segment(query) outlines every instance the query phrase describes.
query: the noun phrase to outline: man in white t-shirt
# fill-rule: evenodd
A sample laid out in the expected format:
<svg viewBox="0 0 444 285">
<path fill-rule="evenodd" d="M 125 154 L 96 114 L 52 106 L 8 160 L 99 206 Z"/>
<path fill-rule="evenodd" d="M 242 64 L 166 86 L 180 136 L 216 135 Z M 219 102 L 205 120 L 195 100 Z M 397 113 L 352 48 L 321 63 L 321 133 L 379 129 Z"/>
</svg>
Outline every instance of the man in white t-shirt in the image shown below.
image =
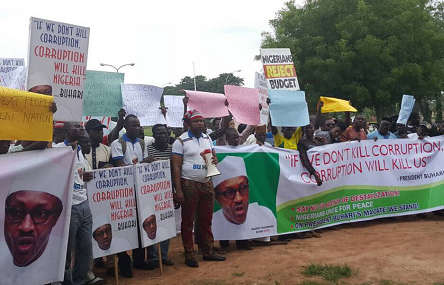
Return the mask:
<svg viewBox="0 0 444 285">
<path fill-rule="evenodd" d="M 218 168 L 222 175 L 212 177 L 215 188 L 216 201 L 222 208 L 213 215 L 213 232 L 216 238 L 222 240 L 239 239 L 249 239 L 255 237 L 265 237 L 277 234 L 277 220 L 269 208 L 262 206 L 257 203 L 249 203 L 249 182 L 243 158 L 235 156 L 227 156 L 219 163 Z"/>
<path fill-rule="evenodd" d="M 121 139 L 113 141 L 111 145 L 111 155 L 115 162 L 117 166 L 122 166 L 135 164 L 149 161 L 144 161 L 148 156 L 145 145 L 145 142 L 138 137 L 140 130 L 140 122 L 138 118 L 134 115 L 129 115 L 125 117 L 124 126 L 127 132 L 123 135 Z"/>
<path fill-rule="evenodd" d="M 92 216 L 87 198 L 87 194 L 85 186 L 85 182 L 92 180 L 92 172 L 85 172 L 85 169 L 88 169 L 88 165 L 82 153 L 82 149 L 77 143 L 81 138 L 85 136 L 85 131 L 82 125 L 77 122 L 65 122 L 64 127 L 66 135 L 64 142 L 56 145 L 56 147 L 63 147 L 68 146 L 73 147 L 76 152 L 75 159 L 73 196 L 72 201 L 71 215 L 66 262 L 65 267 L 65 275 L 64 284 L 84 284 L 87 280 L 87 274 L 89 270 L 89 266 L 92 256 L 92 245 L 91 241 L 92 229 Z M 74 251 L 74 266 L 71 270 L 71 264 L 72 260 L 71 255 Z"/>
<path fill-rule="evenodd" d="M 175 183 L 176 193 L 176 201 L 182 205 L 182 222 L 181 226 L 182 240 L 185 251 L 185 264 L 191 267 L 198 267 L 198 263 L 194 256 L 193 231 L 194 221 L 198 211 L 197 220 L 199 226 L 196 234 L 200 237 L 202 251 L 204 260 L 218 261 L 224 261 L 226 258 L 213 253 L 213 247 L 214 241 L 211 228 L 211 224 L 214 204 L 214 189 L 211 181 L 207 174 L 207 168 L 205 158 L 205 153 L 212 153 L 213 159 L 210 163 L 217 164 L 216 154 L 213 148 L 212 142 L 208 135 L 203 133 L 204 125 L 204 121 L 202 115 L 196 110 L 185 112 L 184 121 L 189 127 L 189 131 L 181 135 L 173 144 L 172 153 L 173 174 Z"/>
</svg>

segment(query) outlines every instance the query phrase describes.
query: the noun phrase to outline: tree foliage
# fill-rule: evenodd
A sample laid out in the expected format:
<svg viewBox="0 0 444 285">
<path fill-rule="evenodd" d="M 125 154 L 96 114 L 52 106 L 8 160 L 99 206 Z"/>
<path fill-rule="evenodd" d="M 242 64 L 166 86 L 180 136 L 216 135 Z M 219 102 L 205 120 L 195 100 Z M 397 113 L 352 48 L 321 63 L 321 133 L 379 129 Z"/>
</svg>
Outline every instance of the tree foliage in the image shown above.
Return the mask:
<svg viewBox="0 0 444 285">
<path fill-rule="evenodd" d="M 196 82 L 197 90 L 200 91 L 210 92 L 217 93 L 224 93 L 224 86 L 227 82 L 230 85 L 242 86 L 244 83 L 244 79 L 233 75 L 232 73 L 221 73 L 217 78 L 208 79 L 204 76 L 200 75 L 196 76 Z M 180 83 L 174 86 L 165 86 L 163 94 L 172 95 L 183 95 L 185 94 L 183 90 L 194 90 L 194 81 L 193 77 L 187 76 L 181 79 Z"/>
<path fill-rule="evenodd" d="M 426 119 L 430 119 L 431 112 L 427 102 L 440 96 L 444 83 L 444 17 L 442 4 L 427 0 L 307 0 L 304 6 L 296 6 L 294 2 L 288 2 L 285 6 L 270 23 L 274 33 L 262 33 L 262 48 L 287 47 L 291 49 L 301 89 L 306 91 L 310 107 L 314 107 L 320 95 L 329 96 L 351 100 L 354 106 L 361 110 L 366 107 L 375 109 L 378 118 L 396 112 L 394 105 L 400 102 L 403 94 L 415 95 L 420 110 Z"/>
</svg>

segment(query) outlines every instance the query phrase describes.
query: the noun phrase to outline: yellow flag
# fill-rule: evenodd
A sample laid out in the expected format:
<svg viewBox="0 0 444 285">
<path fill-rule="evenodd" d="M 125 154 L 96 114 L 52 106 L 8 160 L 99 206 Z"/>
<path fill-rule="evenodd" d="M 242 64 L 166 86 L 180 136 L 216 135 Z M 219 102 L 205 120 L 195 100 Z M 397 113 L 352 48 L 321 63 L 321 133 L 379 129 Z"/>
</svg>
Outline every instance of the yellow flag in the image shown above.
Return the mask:
<svg viewBox="0 0 444 285">
<path fill-rule="evenodd" d="M 322 114 L 323 113 L 342 112 L 357 112 L 357 109 L 356 109 L 350 105 L 350 102 L 342 99 L 333 98 L 329 97 L 323 97 L 321 96 L 319 101 L 325 103 L 321 109 Z"/>
<path fill-rule="evenodd" d="M 0 87 L 0 140 L 14 140 L 37 141 L 52 141 L 53 125 L 53 113 L 49 110 L 53 101 L 53 97 L 4 87 Z"/>
</svg>

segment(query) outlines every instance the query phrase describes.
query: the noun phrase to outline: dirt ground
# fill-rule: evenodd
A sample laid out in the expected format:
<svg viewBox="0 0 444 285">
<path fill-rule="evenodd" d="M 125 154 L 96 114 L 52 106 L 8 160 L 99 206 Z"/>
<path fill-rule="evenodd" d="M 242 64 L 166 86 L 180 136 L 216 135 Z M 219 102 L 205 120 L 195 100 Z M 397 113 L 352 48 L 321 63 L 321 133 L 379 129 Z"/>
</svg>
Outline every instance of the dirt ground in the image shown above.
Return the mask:
<svg viewBox="0 0 444 285">
<path fill-rule="evenodd" d="M 332 284 L 319 277 L 307 277 L 303 275 L 304 268 L 312 263 L 317 264 L 348 265 L 353 271 L 352 277 L 340 279 L 339 284 L 368 285 L 399 285 L 403 284 L 434 285 L 444 285 L 444 218 L 428 213 L 426 220 L 416 216 L 400 217 L 395 220 L 380 220 L 350 224 L 340 226 L 340 230 L 324 230 L 321 238 L 313 238 L 301 240 L 293 240 L 286 245 L 279 245 L 256 247 L 250 251 L 235 250 L 234 242 L 231 242 L 226 262 L 212 262 L 202 261 L 202 256 L 197 256 L 200 268 L 189 268 L 183 262 L 181 241 L 178 236 L 172 240 L 169 256 L 176 265 L 164 268 L 163 276 L 159 276 L 159 270 L 151 271 L 133 270 L 135 277 L 131 279 L 119 278 L 121 285 L 164 284 L 222 285 L 235 284 L 251 285 L 256 284 L 286 285 L 294 284 Z M 96 269 L 96 274 L 103 277 L 105 274 L 103 269 Z M 106 277 L 111 284 L 115 284 L 114 278 Z"/>
</svg>

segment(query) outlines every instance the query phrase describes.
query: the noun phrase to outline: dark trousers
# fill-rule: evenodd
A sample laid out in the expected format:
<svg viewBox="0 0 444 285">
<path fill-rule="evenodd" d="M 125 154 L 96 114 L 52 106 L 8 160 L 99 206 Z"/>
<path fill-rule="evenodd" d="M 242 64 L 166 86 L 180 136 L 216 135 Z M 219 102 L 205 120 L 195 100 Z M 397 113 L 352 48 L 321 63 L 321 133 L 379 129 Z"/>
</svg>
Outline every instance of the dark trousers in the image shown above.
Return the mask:
<svg viewBox="0 0 444 285">
<path fill-rule="evenodd" d="M 212 224 L 214 201 L 214 189 L 211 180 L 205 183 L 198 182 L 184 179 L 181 179 L 182 190 L 184 195 L 184 202 L 182 206 L 182 219 L 181 230 L 182 240 L 185 252 L 185 258 L 194 258 L 193 229 L 194 222 L 197 216 L 197 221 L 198 225 L 196 234 L 200 242 L 201 249 L 204 256 L 211 256 L 214 242 L 214 240 L 211 228 Z"/>
</svg>

